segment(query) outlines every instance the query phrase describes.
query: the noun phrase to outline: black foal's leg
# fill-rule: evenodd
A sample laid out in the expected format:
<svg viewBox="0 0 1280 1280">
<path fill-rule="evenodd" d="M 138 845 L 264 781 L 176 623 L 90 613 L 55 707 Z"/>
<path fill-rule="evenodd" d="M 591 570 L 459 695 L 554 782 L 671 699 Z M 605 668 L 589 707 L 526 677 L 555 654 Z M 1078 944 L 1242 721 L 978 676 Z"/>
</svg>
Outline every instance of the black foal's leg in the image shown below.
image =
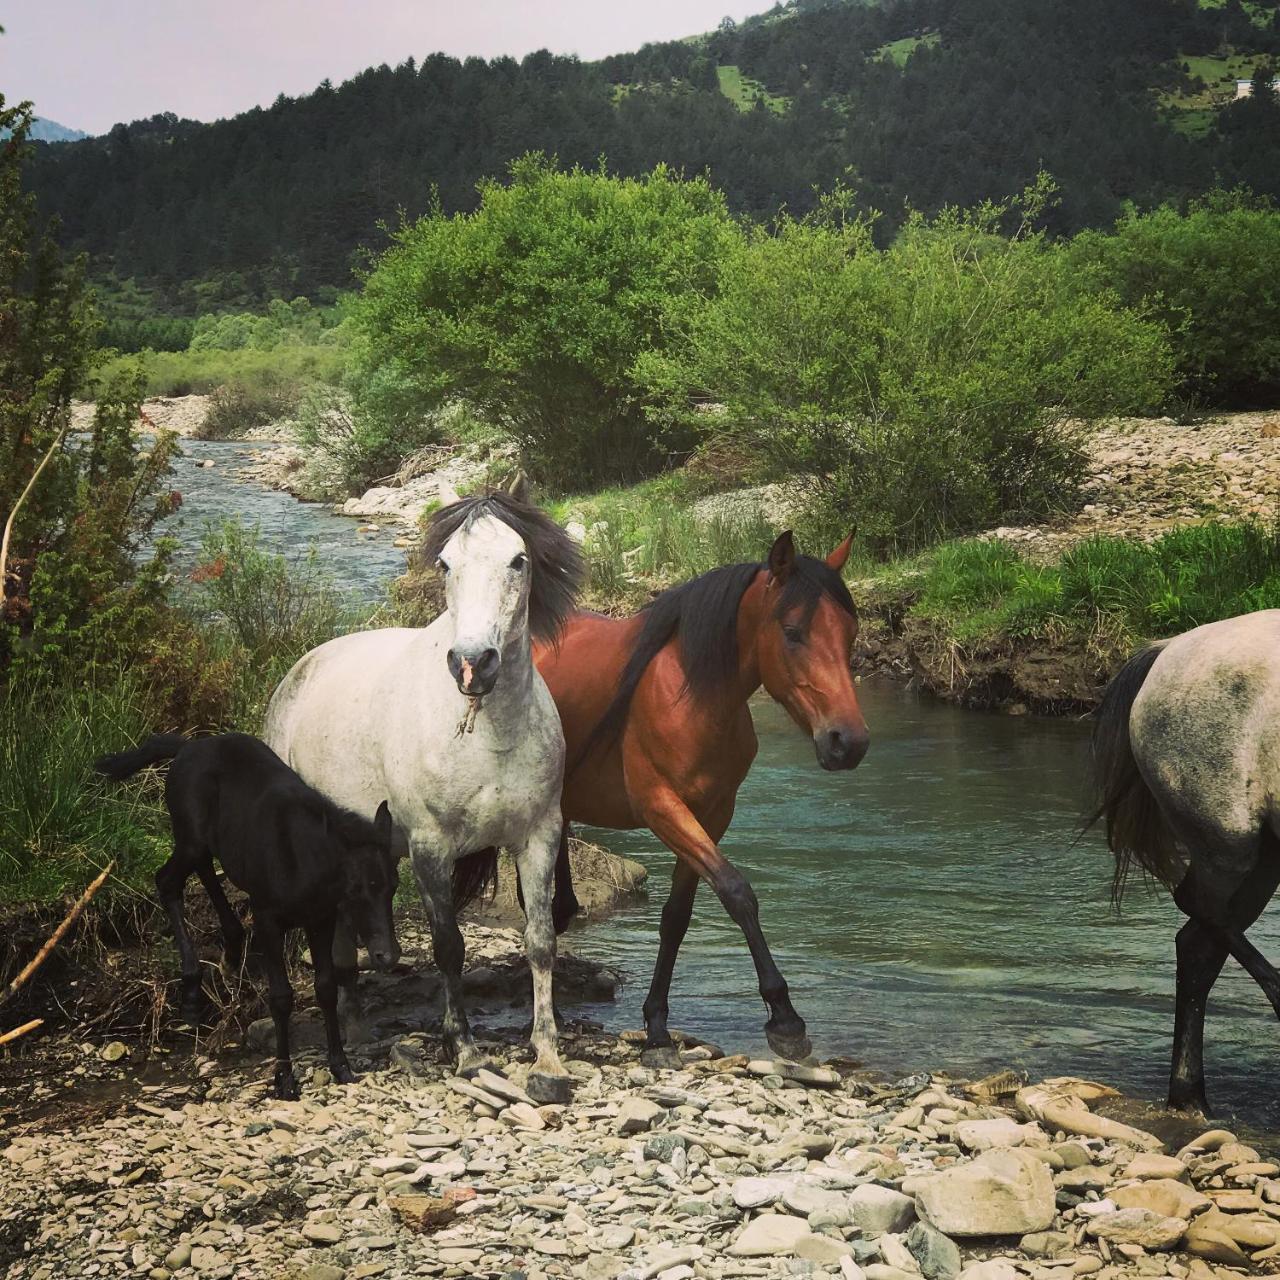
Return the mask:
<svg viewBox="0 0 1280 1280">
<path fill-rule="evenodd" d="M 160 902 L 168 915 L 180 957 L 181 981 L 180 1017 L 185 1022 L 197 1027 L 203 1018 L 205 1005 L 202 989 L 200 963 L 186 927 L 183 898 L 185 885 L 189 875 L 189 862 L 181 857 L 181 851 L 175 846 L 174 855 L 155 873 L 155 885 Z"/>
<path fill-rule="evenodd" d="M 332 917 L 307 926 L 306 931 L 313 964 L 316 999 L 322 1011 L 326 1034 L 328 1066 L 336 1082 L 344 1084 L 354 1083 L 356 1077 L 347 1059 L 342 1042 L 337 1013 L 337 989 L 332 954 L 335 921 Z"/>
<path fill-rule="evenodd" d="M 358 988 L 357 943 L 351 928 L 341 918 L 335 925 L 332 952 L 335 977 L 338 988 L 338 1005 L 342 1018 L 347 1024 L 348 1037 L 353 1039 L 359 1036 L 360 1030 L 358 1025 L 363 1017 L 363 1009 Z"/>
<path fill-rule="evenodd" d="M 293 1071 L 289 1046 L 289 1021 L 293 1008 L 294 998 L 287 971 L 285 953 L 285 931 L 275 918 L 265 913 L 260 917 L 255 912 L 255 932 L 269 986 L 269 1006 L 276 1033 L 276 1061 L 273 1084 L 274 1095 L 282 1100 L 297 1100 L 300 1096 L 300 1089 Z"/>
<path fill-rule="evenodd" d="M 228 900 L 211 862 L 206 861 L 197 866 L 196 872 L 211 901 L 219 920 L 223 936 L 223 954 L 225 967 L 229 977 L 238 974 L 243 959 L 245 939 L 245 930 L 242 922 Z"/>
<path fill-rule="evenodd" d="M 677 955 L 689 925 L 699 880 L 696 871 L 678 860 L 673 870 L 671 893 L 661 913 L 660 943 L 650 988 L 643 1006 L 647 1037 L 641 1060 L 644 1065 L 680 1069 L 681 1061 L 668 1030 L 669 992 Z"/>
</svg>

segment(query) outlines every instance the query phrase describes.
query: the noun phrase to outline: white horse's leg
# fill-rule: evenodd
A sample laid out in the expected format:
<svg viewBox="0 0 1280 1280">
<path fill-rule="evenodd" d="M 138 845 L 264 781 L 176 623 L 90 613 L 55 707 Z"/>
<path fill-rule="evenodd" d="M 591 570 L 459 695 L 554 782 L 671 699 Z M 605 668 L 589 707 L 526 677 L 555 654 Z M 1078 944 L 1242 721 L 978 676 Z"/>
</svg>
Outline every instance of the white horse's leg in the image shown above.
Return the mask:
<svg viewBox="0 0 1280 1280">
<path fill-rule="evenodd" d="M 536 1055 L 531 1076 L 544 1077 L 533 1089 L 561 1096 L 544 1100 L 564 1100 L 567 1084 L 555 1085 L 554 1080 L 567 1081 L 567 1074 L 558 1052 L 553 991 L 553 971 L 556 954 L 556 938 L 552 910 L 555 865 L 560 844 L 561 818 L 558 808 L 552 816 L 535 829 L 523 849 L 513 849 L 525 900 L 526 921 L 525 942 L 533 982 L 533 1012 L 531 1043 Z"/>
<path fill-rule="evenodd" d="M 464 941 L 457 921 L 452 898 L 451 863 L 441 858 L 438 845 L 415 840 L 410 841 L 411 861 L 424 904 L 430 916 L 435 964 L 444 978 L 445 994 L 443 1029 L 446 1051 L 453 1058 L 460 1073 L 472 1072 L 487 1063 L 475 1044 L 462 1003 L 461 977 L 465 955 Z"/>
</svg>

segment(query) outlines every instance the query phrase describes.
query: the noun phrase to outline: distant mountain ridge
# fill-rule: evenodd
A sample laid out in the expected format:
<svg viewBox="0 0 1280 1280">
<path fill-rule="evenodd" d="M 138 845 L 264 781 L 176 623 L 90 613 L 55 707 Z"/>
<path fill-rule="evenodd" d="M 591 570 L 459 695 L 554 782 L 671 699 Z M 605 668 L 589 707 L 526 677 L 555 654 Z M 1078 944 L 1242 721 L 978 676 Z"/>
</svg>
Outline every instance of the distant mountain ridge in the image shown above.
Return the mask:
<svg viewBox="0 0 1280 1280">
<path fill-rule="evenodd" d="M 206 125 L 164 114 L 68 145 L 38 147 L 29 180 L 46 212 L 58 214 L 71 245 L 91 252 L 94 270 L 142 280 L 175 299 L 203 280 L 205 304 L 348 287 L 364 251 L 387 243 L 382 227 L 422 213 L 436 198 L 447 212 L 475 208 L 477 181 L 503 176 L 512 158 L 535 149 L 573 163 L 632 175 L 662 162 L 689 173 L 707 172 L 735 210 L 757 219 L 813 209 L 817 192 L 844 182 L 886 237 L 909 213 L 1008 198 L 1048 169 L 1062 191 L 1048 224 L 1057 233 L 1110 223 L 1127 204 L 1188 200 L 1220 184 L 1280 196 L 1280 108 L 1272 99 L 1232 103 L 1236 78 L 1280 57 L 1280 0 L 1071 0 L 793 0 L 751 20 L 589 63 L 541 50 L 522 58 L 458 59 L 441 54 L 368 69 L 346 82 Z"/>
<path fill-rule="evenodd" d="M 33 141 L 54 142 L 71 142 L 85 139 L 91 136 L 83 131 L 77 130 L 48 119 L 37 116 L 33 118 L 30 136 Z"/>
</svg>

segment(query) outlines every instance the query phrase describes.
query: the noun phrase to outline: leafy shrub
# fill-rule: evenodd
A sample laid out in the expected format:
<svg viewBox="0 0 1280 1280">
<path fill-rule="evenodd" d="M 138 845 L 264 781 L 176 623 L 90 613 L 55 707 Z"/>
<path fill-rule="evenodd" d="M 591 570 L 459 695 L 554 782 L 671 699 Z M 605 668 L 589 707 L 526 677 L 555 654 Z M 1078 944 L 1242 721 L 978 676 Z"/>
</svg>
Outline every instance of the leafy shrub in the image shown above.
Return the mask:
<svg viewBox="0 0 1280 1280">
<path fill-rule="evenodd" d="M 1169 206 L 1143 213 L 1130 212 L 1109 232 L 1087 231 L 1075 238 L 1069 253 L 1075 272 L 1098 288 L 1113 290 L 1127 306 L 1147 309 L 1160 318 L 1170 331 L 1181 394 L 1214 404 L 1275 403 L 1280 395 L 1280 329 L 1275 320 L 1280 304 L 1280 210 L 1247 194 L 1218 192 L 1192 204 L 1184 214 Z"/>
<path fill-rule="evenodd" d="M 720 196 L 705 179 L 681 180 L 662 166 L 640 179 L 614 179 L 603 172 L 559 171 L 536 155 L 513 163 L 509 185 L 482 182 L 478 211 L 447 218 L 440 208 L 397 234 L 395 245 L 378 261 L 353 308 L 356 366 L 356 416 L 394 447 L 404 434 L 449 400 L 462 400 L 521 444 L 533 475 L 567 489 L 644 474 L 660 467 L 668 449 L 644 414 L 645 390 L 633 373 L 638 355 L 663 343 L 672 319 L 696 295 L 714 289 L 717 261 L 737 233 Z"/>
<path fill-rule="evenodd" d="M 148 396 L 176 396 L 211 393 L 226 383 L 239 382 L 251 388 L 318 383 L 335 385 L 343 379 L 347 362 L 347 350 L 339 345 L 287 346 L 268 351 L 249 348 L 234 350 L 207 349 L 180 351 L 145 350 L 141 358 L 146 377 L 145 391 Z M 117 356 L 107 360 L 102 367 L 102 375 L 107 379 L 123 367 L 133 367 L 137 359 Z M 86 389 L 87 398 L 94 398 L 94 383 L 89 379 Z"/>
<path fill-rule="evenodd" d="M 665 400 L 660 416 L 712 436 L 730 435 L 768 461 L 776 474 L 816 478 L 809 519 L 824 537 L 855 522 L 880 547 L 911 547 L 1004 520 L 1038 518 L 1072 501 L 1083 467 L 1081 419 L 1123 409 L 1139 409 L 1161 399 L 1169 383 L 1170 355 L 1162 329 L 1104 293 L 1073 289 L 1066 257 L 1028 227 L 1050 194 L 1042 184 L 1017 207 L 988 205 L 968 214 L 949 210 L 931 221 L 914 216 L 887 250 L 877 250 L 868 223 L 845 217 L 847 199 L 839 192 L 813 217 L 757 231 L 723 262 L 718 294 L 685 316 L 680 340 L 638 362 L 653 394 Z M 1019 212 L 1025 221 L 1014 236 L 999 235 L 1001 223 Z M 722 402 L 726 412 L 698 411 L 707 400 Z"/>
<path fill-rule="evenodd" d="M 205 417 L 197 433 L 198 439 L 221 440 L 241 437 L 254 428 L 264 426 L 292 414 L 297 407 L 301 395 L 297 386 L 284 382 L 262 382 L 254 385 L 236 381 L 217 387 L 211 396 Z"/>
<path fill-rule="evenodd" d="M 202 544 L 201 562 L 192 573 L 193 590 L 189 603 L 205 634 L 202 645 L 210 659 L 230 658 L 236 677 L 224 711 L 228 722 L 253 731 L 277 682 L 303 654 L 354 626 L 358 618 L 317 563 L 314 550 L 300 562 L 264 551 L 257 529 L 247 529 L 237 521 L 208 530 Z"/>
</svg>

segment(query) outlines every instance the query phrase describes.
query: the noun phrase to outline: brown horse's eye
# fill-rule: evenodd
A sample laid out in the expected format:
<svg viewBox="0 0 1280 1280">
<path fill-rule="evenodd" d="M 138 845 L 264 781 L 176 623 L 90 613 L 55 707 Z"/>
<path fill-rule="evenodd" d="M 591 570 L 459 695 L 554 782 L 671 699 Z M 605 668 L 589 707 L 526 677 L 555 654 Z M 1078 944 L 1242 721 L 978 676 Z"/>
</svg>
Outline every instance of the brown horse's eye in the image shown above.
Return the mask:
<svg viewBox="0 0 1280 1280">
<path fill-rule="evenodd" d="M 784 637 L 789 644 L 798 645 L 804 642 L 804 635 L 802 630 L 798 627 L 791 625 L 784 625 L 782 629 Z"/>
</svg>

